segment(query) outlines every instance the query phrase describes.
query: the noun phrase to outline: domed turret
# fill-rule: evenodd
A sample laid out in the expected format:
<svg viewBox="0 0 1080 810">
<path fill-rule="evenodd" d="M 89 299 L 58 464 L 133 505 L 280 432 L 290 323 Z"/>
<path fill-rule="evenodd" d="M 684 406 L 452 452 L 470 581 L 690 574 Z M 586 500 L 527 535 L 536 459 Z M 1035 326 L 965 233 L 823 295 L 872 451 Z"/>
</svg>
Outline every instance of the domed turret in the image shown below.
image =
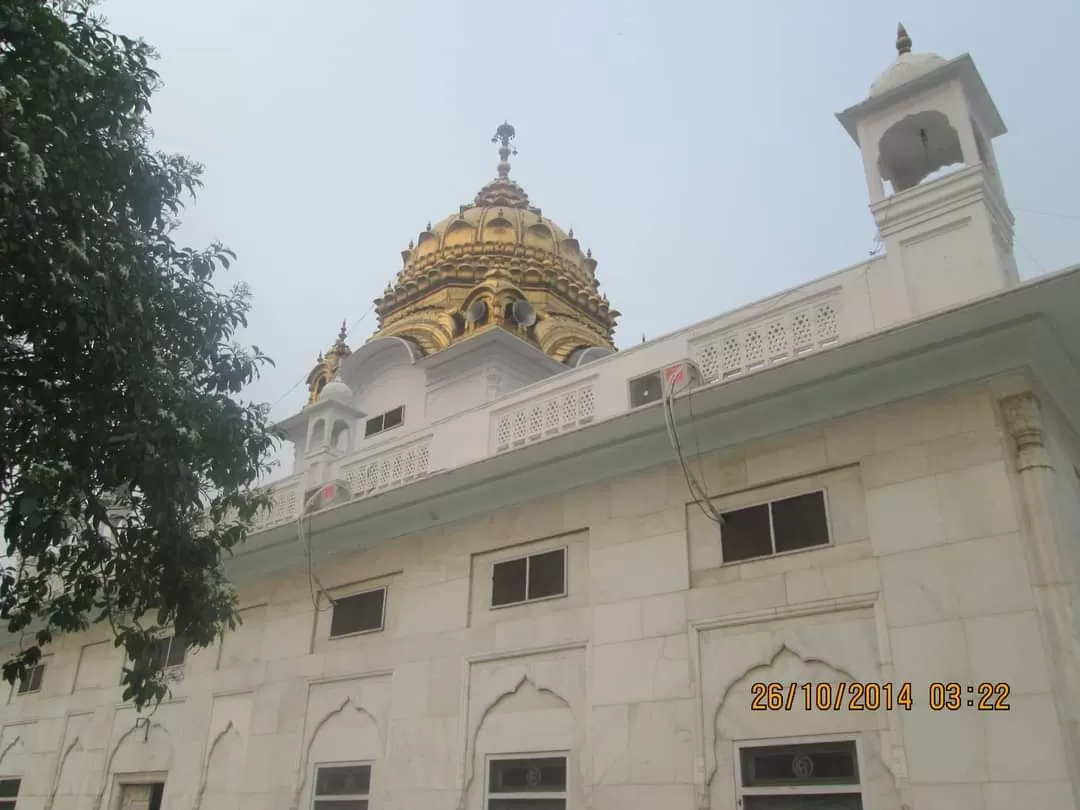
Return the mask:
<svg viewBox="0 0 1080 810">
<path fill-rule="evenodd" d="M 551 357 L 563 363 L 576 350 L 592 347 L 614 351 L 613 332 L 618 314 L 600 293 L 596 273 L 597 262 L 589 249 L 583 250 L 572 229 L 565 231 L 532 205 L 527 194 L 509 175 L 515 129 L 504 122 L 492 140 L 500 146 L 496 178 L 483 186 L 470 203 L 434 225 L 428 224 L 402 254 L 403 267 L 375 304 L 380 327 L 373 339 L 394 336 L 412 340 L 428 355 L 486 328 L 505 328 L 534 344 Z"/>
<path fill-rule="evenodd" d="M 902 23 L 898 25 L 896 47 L 898 54 L 896 61 L 873 82 L 870 89 L 870 97 L 878 96 L 930 72 L 948 62 L 942 57 L 932 53 L 913 53 L 911 39 Z"/>
<path fill-rule="evenodd" d="M 347 334 L 346 322 L 343 321 L 336 341 L 324 354 L 319 354 L 315 366 L 309 374 L 306 381 L 309 388 L 309 397 L 308 404 L 312 404 L 319 400 L 323 393 L 333 385 L 343 359 L 351 355 L 351 350 L 345 341 Z M 351 401 L 352 391 L 338 378 L 336 382 L 347 391 L 348 399 L 339 401 Z M 343 395 L 340 386 L 335 397 Z"/>
<path fill-rule="evenodd" d="M 334 401 L 346 404 L 351 404 L 353 395 L 351 388 L 341 379 L 339 371 L 332 380 L 324 386 L 319 396 L 320 401 Z"/>
</svg>

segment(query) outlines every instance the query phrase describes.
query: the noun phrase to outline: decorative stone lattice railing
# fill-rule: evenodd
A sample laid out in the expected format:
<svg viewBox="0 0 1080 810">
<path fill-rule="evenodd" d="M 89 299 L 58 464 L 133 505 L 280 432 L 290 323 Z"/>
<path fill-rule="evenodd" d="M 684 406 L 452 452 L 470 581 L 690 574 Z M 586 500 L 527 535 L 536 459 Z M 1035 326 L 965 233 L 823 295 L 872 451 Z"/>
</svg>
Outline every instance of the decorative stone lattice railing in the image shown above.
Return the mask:
<svg viewBox="0 0 1080 810">
<path fill-rule="evenodd" d="M 253 531 L 262 531 L 298 519 L 304 475 L 298 474 L 272 483 L 268 486 L 271 491 L 271 504 L 269 509 L 261 510 L 256 514 L 253 526 Z"/>
<path fill-rule="evenodd" d="M 729 379 L 823 349 L 838 342 L 840 337 L 839 321 L 840 295 L 836 293 L 828 297 L 801 303 L 781 312 L 771 312 L 760 318 L 710 335 L 692 345 L 691 356 L 702 374 L 703 383 Z"/>
<path fill-rule="evenodd" d="M 400 486 L 423 477 L 429 473 L 431 436 L 426 437 L 403 446 L 395 447 L 377 455 L 341 466 L 341 477 L 348 481 L 354 498 L 366 497 L 377 492 Z"/>
<path fill-rule="evenodd" d="M 502 452 L 580 427 L 591 422 L 595 414 L 595 385 L 591 382 L 493 414 L 493 441 L 494 453 Z"/>
</svg>

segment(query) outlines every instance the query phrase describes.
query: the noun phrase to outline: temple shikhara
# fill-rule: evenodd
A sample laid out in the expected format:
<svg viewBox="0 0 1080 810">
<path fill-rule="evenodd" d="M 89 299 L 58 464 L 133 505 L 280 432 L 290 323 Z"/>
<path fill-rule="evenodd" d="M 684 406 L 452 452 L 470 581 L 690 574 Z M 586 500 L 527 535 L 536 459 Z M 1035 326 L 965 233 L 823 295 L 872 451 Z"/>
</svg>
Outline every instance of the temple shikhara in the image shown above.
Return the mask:
<svg viewBox="0 0 1080 810">
<path fill-rule="evenodd" d="M 605 295 L 591 247 L 526 194 L 527 156 L 513 165 L 515 129 L 506 122 L 495 131 L 496 175 L 467 202 L 403 242 L 399 271 L 374 304 L 378 327 L 369 337 L 341 331 L 310 369 L 307 405 L 281 424 L 295 451 L 290 474 L 272 483 L 273 505 L 226 568 L 241 597 L 243 627 L 198 652 L 167 633 L 160 641 L 173 692 L 154 712 L 140 714 L 120 699 L 121 656 L 105 626 L 57 640 L 31 675 L 13 689 L 0 717 L 0 810 L 942 810 L 1080 810 L 1080 266 L 1020 281 L 1013 252 L 1013 218 L 992 144 L 1007 129 L 971 57 L 918 54 L 901 26 L 894 60 L 862 100 L 837 115 L 863 165 L 881 248 L 870 257 L 772 297 L 617 352 L 613 336 L 618 313 Z"/>
</svg>

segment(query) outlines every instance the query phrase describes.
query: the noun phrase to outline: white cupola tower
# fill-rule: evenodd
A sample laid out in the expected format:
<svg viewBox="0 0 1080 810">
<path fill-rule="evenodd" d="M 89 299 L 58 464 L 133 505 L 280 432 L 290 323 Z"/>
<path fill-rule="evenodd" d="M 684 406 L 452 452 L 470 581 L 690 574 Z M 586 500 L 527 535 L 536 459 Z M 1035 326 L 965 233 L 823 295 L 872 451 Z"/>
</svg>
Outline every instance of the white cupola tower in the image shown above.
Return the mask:
<svg viewBox="0 0 1080 810">
<path fill-rule="evenodd" d="M 318 401 L 308 405 L 303 412 L 306 430 L 305 452 L 303 457 L 307 472 L 305 489 L 310 490 L 327 483 L 337 477 L 337 461 L 353 449 L 354 433 L 363 415 L 353 404 L 353 392 L 340 378 L 340 368 L 333 378 L 322 387 Z"/>
<path fill-rule="evenodd" d="M 898 27 L 896 62 L 873 83 L 868 98 L 836 116 L 861 149 L 873 215 L 887 254 L 881 280 L 891 303 L 887 320 L 899 320 L 953 306 L 1018 282 L 1013 247 L 1013 218 L 1007 203 L 990 141 L 1007 130 L 969 54 L 948 60 L 933 54 L 913 53 L 906 29 Z"/>
</svg>

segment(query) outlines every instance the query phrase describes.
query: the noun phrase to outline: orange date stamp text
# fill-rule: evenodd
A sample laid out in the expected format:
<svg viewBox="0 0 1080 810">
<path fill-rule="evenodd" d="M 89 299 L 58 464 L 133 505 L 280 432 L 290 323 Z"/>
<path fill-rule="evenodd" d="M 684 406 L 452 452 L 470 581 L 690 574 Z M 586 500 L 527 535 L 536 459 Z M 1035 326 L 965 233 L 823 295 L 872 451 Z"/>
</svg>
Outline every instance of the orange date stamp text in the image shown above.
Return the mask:
<svg viewBox="0 0 1080 810">
<path fill-rule="evenodd" d="M 756 682 L 751 685 L 751 711 L 877 711 L 882 709 L 889 711 L 898 708 L 910 710 L 912 706 L 912 687 L 910 682 L 804 682 L 794 681 L 789 683 L 771 682 Z"/>
</svg>

